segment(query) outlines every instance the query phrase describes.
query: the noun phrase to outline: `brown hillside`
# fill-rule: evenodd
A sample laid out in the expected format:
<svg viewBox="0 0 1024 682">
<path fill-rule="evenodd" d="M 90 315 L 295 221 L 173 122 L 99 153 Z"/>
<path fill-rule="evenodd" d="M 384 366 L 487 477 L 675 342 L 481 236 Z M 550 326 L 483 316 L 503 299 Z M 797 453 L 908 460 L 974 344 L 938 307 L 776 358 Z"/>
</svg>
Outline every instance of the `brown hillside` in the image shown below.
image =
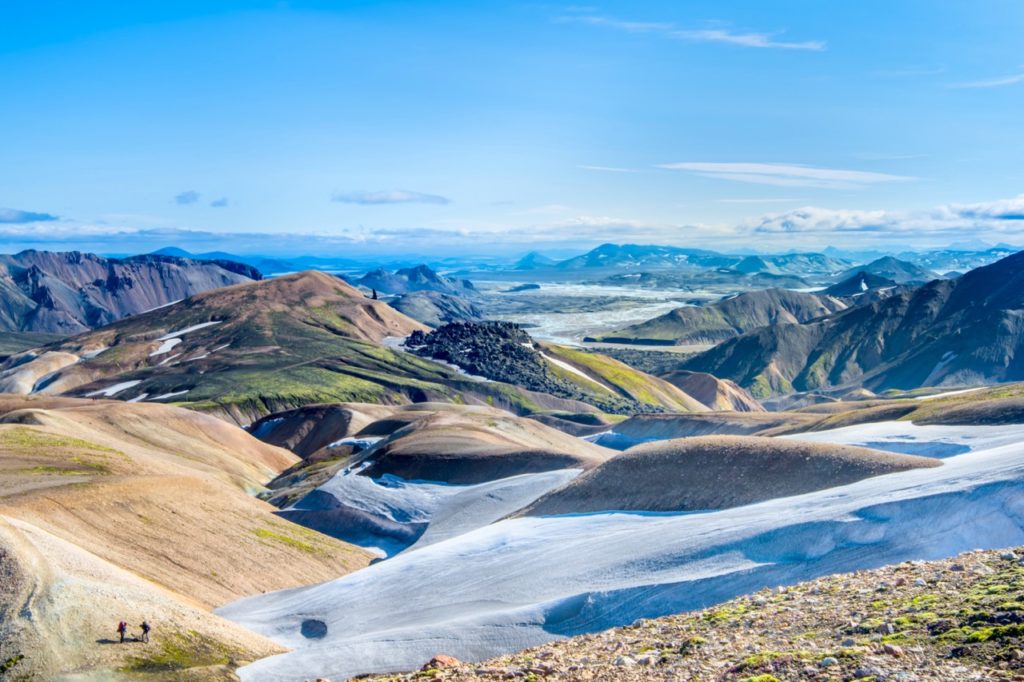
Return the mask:
<svg viewBox="0 0 1024 682">
<path fill-rule="evenodd" d="M 902 455 L 895 455 L 863 448 L 805 443 L 775 438 L 716 436 L 665 441 L 633 447 L 541 498 L 522 513 L 533 516 L 615 510 L 670 512 L 721 509 L 843 485 L 865 478 L 914 468 L 940 466 L 938 460 Z"/>
</svg>

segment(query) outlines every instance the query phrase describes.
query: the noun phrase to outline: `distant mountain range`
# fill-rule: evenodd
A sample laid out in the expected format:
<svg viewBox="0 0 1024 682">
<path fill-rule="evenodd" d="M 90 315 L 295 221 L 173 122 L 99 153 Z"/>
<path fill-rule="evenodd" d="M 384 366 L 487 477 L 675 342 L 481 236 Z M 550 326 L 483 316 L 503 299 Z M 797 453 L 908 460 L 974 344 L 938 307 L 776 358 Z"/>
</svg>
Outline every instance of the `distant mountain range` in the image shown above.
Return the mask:
<svg viewBox="0 0 1024 682">
<path fill-rule="evenodd" d="M 452 295 L 471 295 L 477 293 L 473 283 L 466 279 L 456 280 L 440 275 L 424 264 L 413 267 L 400 269 L 394 272 L 390 272 L 383 268 L 378 268 L 355 280 L 355 284 L 384 294 L 401 295 L 414 292 L 429 291 Z"/>
<path fill-rule="evenodd" d="M 839 276 L 840 280 L 847 280 L 861 273 L 865 273 L 890 280 L 900 284 L 911 283 L 923 283 L 940 278 L 940 275 L 928 269 L 914 263 L 889 256 L 885 256 L 872 261 L 865 265 L 856 266 L 842 272 Z"/>
<path fill-rule="evenodd" d="M 976 269 L 955 280 L 935 280 L 915 289 L 903 290 L 883 300 L 868 302 L 805 324 L 780 323 L 758 328 L 683 362 L 683 368 L 733 380 L 760 398 L 794 392 L 860 385 L 874 391 L 943 385 L 991 383 L 1024 379 L 1024 251 Z"/>
<path fill-rule="evenodd" d="M 77 252 L 30 251 L 0 256 L 0 331 L 43 332 L 68 335 L 82 332 L 210 289 L 262 279 L 261 273 L 251 266 L 219 258 L 196 259 L 162 255 L 147 255 L 118 259 Z"/>
</svg>

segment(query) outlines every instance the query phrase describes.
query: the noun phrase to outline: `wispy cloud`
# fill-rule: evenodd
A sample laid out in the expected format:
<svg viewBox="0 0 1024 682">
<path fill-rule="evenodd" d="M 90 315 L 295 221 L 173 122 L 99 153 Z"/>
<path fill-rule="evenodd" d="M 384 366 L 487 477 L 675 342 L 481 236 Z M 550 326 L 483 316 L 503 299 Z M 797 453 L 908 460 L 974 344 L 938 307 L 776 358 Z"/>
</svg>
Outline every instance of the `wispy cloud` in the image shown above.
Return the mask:
<svg viewBox="0 0 1024 682">
<path fill-rule="evenodd" d="M 196 190 L 188 190 L 177 194 L 174 198 L 174 202 L 179 205 L 190 205 L 199 201 L 200 195 Z"/>
<path fill-rule="evenodd" d="M 854 232 L 873 233 L 877 236 L 913 234 L 917 237 L 938 234 L 970 234 L 977 236 L 979 231 L 1018 237 L 1024 222 L 1024 194 L 1012 198 L 968 204 L 947 204 L 925 211 L 854 210 L 805 207 L 780 213 L 766 215 L 746 225 L 759 233 L 772 233 L 833 234 Z"/>
<path fill-rule="evenodd" d="M 734 204 L 755 204 L 778 203 L 792 203 L 798 200 L 795 199 L 785 198 L 724 198 L 716 200 L 717 203 Z"/>
<path fill-rule="evenodd" d="M 637 169 L 615 167 L 592 165 L 579 165 L 578 168 L 588 170 L 601 172 L 622 173 L 636 173 L 641 172 Z"/>
<path fill-rule="evenodd" d="M 946 86 L 952 89 L 979 89 L 1003 87 L 1018 84 L 1024 82 L 1024 72 L 1004 76 L 965 82 L 952 83 Z"/>
<path fill-rule="evenodd" d="M 406 190 L 382 190 L 378 191 L 353 191 L 338 193 L 331 198 L 334 202 L 364 205 L 381 205 L 411 203 L 419 203 L 441 205 L 451 204 L 451 199 L 438 195 Z"/>
<path fill-rule="evenodd" d="M 682 162 L 659 165 L 659 167 L 674 170 L 681 170 L 705 177 L 738 182 L 788 187 L 806 187 L 832 189 L 855 189 L 878 183 L 901 182 L 917 179 L 912 177 L 865 171 L 825 168 L 794 164 L 764 163 L 736 163 Z"/>
<path fill-rule="evenodd" d="M 769 33 L 736 31 L 719 25 L 703 28 L 684 28 L 669 22 L 651 22 L 631 21 L 593 14 L 572 14 L 557 18 L 559 21 L 607 27 L 632 33 L 650 33 L 659 35 L 665 38 L 685 41 L 722 43 L 749 48 L 821 51 L 826 50 L 826 42 L 817 40 L 805 41 L 789 41 L 776 39 L 781 32 Z"/>
<path fill-rule="evenodd" d="M 210 202 L 209 206 L 215 208 L 223 208 L 229 206 L 229 201 L 227 197 L 222 197 L 211 202 Z"/>
<path fill-rule="evenodd" d="M 6 208 L 0 208 L 0 224 L 24 224 L 38 222 L 46 222 L 58 220 L 57 216 L 47 213 L 26 211 L 22 210 Z"/>
</svg>

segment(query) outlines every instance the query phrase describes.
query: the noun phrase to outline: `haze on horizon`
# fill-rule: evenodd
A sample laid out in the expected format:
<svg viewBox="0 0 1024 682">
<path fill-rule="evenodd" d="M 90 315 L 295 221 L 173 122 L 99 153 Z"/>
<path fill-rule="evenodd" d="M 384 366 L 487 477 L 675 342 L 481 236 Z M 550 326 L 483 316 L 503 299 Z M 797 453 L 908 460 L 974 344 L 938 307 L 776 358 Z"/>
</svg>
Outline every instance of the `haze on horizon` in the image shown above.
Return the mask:
<svg viewBox="0 0 1024 682">
<path fill-rule="evenodd" d="M 797 247 L 927 248 L 967 242 L 1024 244 L 1024 135 L 1024 60 L 1019 41 L 1024 5 L 1010 0 L 965 3 L 667 2 L 603 2 L 593 6 L 535 3 L 257 1 L 132 3 L 8 2 L 0 11 L 0 127 L 5 162 L 0 165 L 0 251 L 39 247 L 129 254 L 172 245 L 193 250 L 329 255 L 563 252 L 611 241 L 781 252 Z"/>
</svg>

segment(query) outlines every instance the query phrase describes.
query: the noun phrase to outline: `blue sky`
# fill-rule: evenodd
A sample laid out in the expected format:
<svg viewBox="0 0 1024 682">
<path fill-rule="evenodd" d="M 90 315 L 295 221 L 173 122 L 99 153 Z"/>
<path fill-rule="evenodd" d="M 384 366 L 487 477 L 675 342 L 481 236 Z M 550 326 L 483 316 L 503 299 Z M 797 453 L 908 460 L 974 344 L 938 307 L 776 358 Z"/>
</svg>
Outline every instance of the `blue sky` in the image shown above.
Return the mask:
<svg viewBox="0 0 1024 682">
<path fill-rule="evenodd" d="M 565 251 L 611 240 L 773 251 L 826 246 L 934 246 L 972 239 L 1024 245 L 1024 48 L 1019 38 L 1024 2 L 931 0 L 835 2 L 611 2 L 596 4 L 449 2 L 67 2 L 11 0 L 0 5 L 0 250 L 29 246 L 127 252 L 173 245 L 240 251 L 403 254 Z"/>
</svg>

